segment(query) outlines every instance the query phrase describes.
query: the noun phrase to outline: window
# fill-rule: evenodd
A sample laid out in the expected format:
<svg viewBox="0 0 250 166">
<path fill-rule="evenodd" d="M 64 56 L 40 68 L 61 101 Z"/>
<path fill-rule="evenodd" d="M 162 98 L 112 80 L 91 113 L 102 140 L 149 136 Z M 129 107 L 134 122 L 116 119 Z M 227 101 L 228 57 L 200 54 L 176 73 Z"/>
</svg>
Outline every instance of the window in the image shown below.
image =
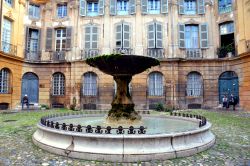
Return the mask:
<svg viewBox="0 0 250 166">
<path fill-rule="evenodd" d="M 65 93 L 65 78 L 63 74 L 61 73 L 55 73 L 53 76 L 53 95 L 64 95 Z"/>
<path fill-rule="evenodd" d="M 56 29 L 56 51 L 65 51 L 66 47 L 66 29 L 64 28 L 60 28 L 62 29 Z"/>
<path fill-rule="evenodd" d="M 153 14 L 159 14 L 160 12 L 160 0 L 148 0 L 148 13 Z"/>
<path fill-rule="evenodd" d="M 85 27 L 85 48 L 88 49 L 97 49 L 98 47 L 97 42 L 98 44 L 98 28 L 96 26 L 92 25 L 89 25 Z"/>
<path fill-rule="evenodd" d="M 189 15 L 193 14 L 196 14 L 197 7 L 196 6 L 196 0 L 185 0 L 184 2 L 184 6 L 185 14 L 191 14 Z"/>
<path fill-rule="evenodd" d="M 29 4 L 29 16 L 30 18 L 34 18 L 39 19 L 40 17 L 40 6 L 32 4 Z"/>
<path fill-rule="evenodd" d="M 128 13 L 128 6 L 129 2 L 126 0 L 118 0 L 117 3 L 117 14 L 120 15 L 127 15 Z"/>
<path fill-rule="evenodd" d="M 89 72 L 84 74 L 83 89 L 83 95 L 86 96 L 96 96 L 97 94 L 97 75 L 95 73 Z"/>
<path fill-rule="evenodd" d="M 163 76 L 162 74 L 157 72 L 154 72 L 150 74 L 149 77 L 148 88 L 149 88 L 148 90 L 149 96 L 163 96 Z"/>
<path fill-rule="evenodd" d="M 58 4 L 57 7 L 57 17 L 59 18 L 63 18 L 67 16 L 67 4 L 66 3 L 64 4 Z"/>
<path fill-rule="evenodd" d="M 87 11 L 87 15 L 90 16 L 97 16 L 98 14 L 98 2 L 87 2 L 87 8 L 88 6 Z"/>
<path fill-rule="evenodd" d="M 223 35 L 234 33 L 234 23 L 232 22 L 227 22 L 229 23 L 224 23 L 220 25 L 220 34 Z"/>
<path fill-rule="evenodd" d="M 219 0 L 218 4 L 219 2 L 219 12 L 220 14 L 227 13 L 232 11 L 232 0 Z"/>
<path fill-rule="evenodd" d="M 14 5 L 13 4 L 13 1 L 11 0 L 5 0 L 6 3 L 10 6 Z"/>
<path fill-rule="evenodd" d="M 130 26 L 126 23 L 123 22 L 119 24 L 116 27 L 116 48 L 119 49 L 126 49 L 130 48 Z"/>
<path fill-rule="evenodd" d="M 1 69 L 0 72 L 0 93 L 8 93 L 9 91 L 9 70 L 4 68 L 5 69 Z"/>
<path fill-rule="evenodd" d="M 199 33 L 198 26 L 196 25 L 186 25 L 185 28 L 185 45 L 186 43 L 185 47 L 188 48 L 199 48 Z"/>
<path fill-rule="evenodd" d="M 27 51 L 33 53 L 37 53 L 39 49 L 39 30 L 33 29 L 28 29 L 27 44 Z"/>
<path fill-rule="evenodd" d="M 3 20 L 3 25 L 2 40 L 2 50 L 7 53 L 10 53 L 11 49 L 11 38 L 12 34 L 11 36 L 12 30 L 12 22 L 9 20 L 5 18 Z"/>
<path fill-rule="evenodd" d="M 148 26 L 148 48 L 162 48 L 162 25 L 160 23 L 154 22 L 152 24 L 151 22 Z"/>
<path fill-rule="evenodd" d="M 200 74 L 196 72 L 192 72 L 188 74 L 187 79 L 187 96 L 201 96 L 202 88 L 202 79 Z"/>
</svg>

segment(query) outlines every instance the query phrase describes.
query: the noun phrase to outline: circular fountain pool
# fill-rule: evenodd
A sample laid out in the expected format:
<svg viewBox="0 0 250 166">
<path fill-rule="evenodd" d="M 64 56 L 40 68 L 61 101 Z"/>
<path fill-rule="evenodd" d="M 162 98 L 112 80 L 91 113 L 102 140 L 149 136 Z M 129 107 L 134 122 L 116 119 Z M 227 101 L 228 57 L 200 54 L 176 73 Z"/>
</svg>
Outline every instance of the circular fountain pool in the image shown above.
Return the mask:
<svg viewBox="0 0 250 166">
<path fill-rule="evenodd" d="M 111 124 L 106 124 L 104 115 L 94 115 L 79 114 L 75 115 L 55 115 L 42 118 L 40 123 L 38 125 L 38 130 L 34 133 L 33 138 L 34 143 L 40 147 L 50 152 L 71 157 L 92 160 L 123 162 L 131 162 L 157 160 L 162 160 L 179 157 L 189 156 L 207 149 L 213 145 L 215 141 L 215 137 L 209 130 L 211 124 L 203 117 L 194 115 L 182 114 L 172 114 L 176 116 L 155 116 L 143 115 L 140 123 L 130 124 L 123 124 L 108 126 Z"/>
</svg>

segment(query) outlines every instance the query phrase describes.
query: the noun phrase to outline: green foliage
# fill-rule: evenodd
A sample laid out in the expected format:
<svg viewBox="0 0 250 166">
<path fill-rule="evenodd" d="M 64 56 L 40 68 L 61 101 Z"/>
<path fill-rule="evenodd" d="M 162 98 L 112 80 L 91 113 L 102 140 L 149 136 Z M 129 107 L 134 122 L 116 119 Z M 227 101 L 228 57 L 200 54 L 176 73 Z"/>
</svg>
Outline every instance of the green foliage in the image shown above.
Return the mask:
<svg viewBox="0 0 250 166">
<path fill-rule="evenodd" d="M 49 109 L 49 106 L 46 104 L 41 104 L 41 109 Z"/>
<path fill-rule="evenodd" d="M 155 110 L 158 111 L 164 111 L 164 107 L 162 103 L 157 103 L 155 106 Z"/>
<path fill-rule="evenodd" d="M 71 110 L 75 111 L 76 109 L 76 97 L 73 97 L 73 104 L 70 105 L 70 110 Z"/>
</svg>

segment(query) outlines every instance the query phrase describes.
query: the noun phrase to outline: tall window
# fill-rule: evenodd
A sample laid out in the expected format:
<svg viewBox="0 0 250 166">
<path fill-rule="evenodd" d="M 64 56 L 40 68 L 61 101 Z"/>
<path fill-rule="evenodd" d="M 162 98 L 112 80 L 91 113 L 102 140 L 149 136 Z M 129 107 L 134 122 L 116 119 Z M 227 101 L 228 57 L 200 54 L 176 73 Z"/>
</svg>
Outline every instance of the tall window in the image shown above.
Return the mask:
<svg viewBox="0 0 250 166">
<path fill-rule="evenodd" d="M 218 8 L 219 6 L 219 12 L 220 14 L 227 13 L 232 11 L 232 0 L 219 0 L 219 1 L 218 4 L 219 2 Z"/>
<path fill-rule="evenodd" d="M 148 86 L 148 90 L 149 96 L 163 96 L 163 76 L 162 74 L 157 72 L 154 72 L 150 74 L 149 77 Z"/>
<path fill-rule="evenodd" d="M 226 22 L 228 23 L 224 23 L 220 25 L 220 34 L 222 35 L 231 34 L 229 33 L 234 33 L 234 23 L 232 22 Z"/>
<path fill-rule="evenodd" d="M 61 73 L 55 73 L 53 76 L 53 95 L 64 95 L 65 93 L 65 78 L 63 74 Z"/>
<path fill-rule="evenodd" d="M 4 68 L 5 69 L 1 69 L 0 72 L 0 93 L 8 93 L 9 91 L 9 70 Z"/>
<path fill-rule="evenodd" d="M 6 3 L 10 6 L 14 5 L 13 4 L 13 0 L 5 0 Z"/>
<path fill-rule="evenodd" d="M 29 4 L 29 16 L 30 18 L 34 18 L 39 19 L 40 17 L 40 6 L 32 4 Z"/>
<path fill-rule="evenodd" d="M 85 28 L 85 48 L 88 49 L 97 49 L 98 47 L 98 30 L 97 26 L 91 25 L 87 25 Z"/>
<path fill-rule="evenodd" d="M 80 16 L 91 16 L 104 15 L 104 4 L 105 4 L 104 0 L 79 0 L 79 12 Z"/>
<path fill-rule="evenodd" d="M 185 28 L 185 40 L 186 48 L 199 48 L 199 29 L 197 25 L 186 25 Z"/>
<path fill-rule="evenodd" d="M 59 18 L 63 18 L 67 16 L 67 4 L 65 3 L 63 4 L 58 4 L 57 7 L 57 17 Z"/>
<path fill-rule="evenodd" d="M 200 14 L 202 15 L 205 14 L 205 0 L 178 0 L 179 4 L 179 14 L 191 15 Z"/>
<path fill-rule="evenodd" d="M 192 72 L 188 74 L 187 79 L 187 96 L 201 96 L 202 88 L 202 78 L 200 74 L 196 72 Z"/>
<path fill-rule="evenodd" d="M 33 53 L 37 53 L 39 48 L 39 31 L 35 29 L 30 29 L 28 30 L 27 43 L 27 51 Z"/>
<path fill-rule="evenodd" d="M 87 15 L 90 16 L 97 16 L 98 14 L 98 2 L 94 1 L 88 1 L 87 4 Z"/>
<path fill-rule="evenodd" d="M 160 12 L 160 0 L 148 0 L 148 13 L 153 14 L 159 14 Z"/>
<path fill-rule="evenodd" d="M 128 9 L 128 4 L 129 4 L 128 0 L 117 0 L 117 14 L 120 15 L 127 15 L 129 10 Z"/>
<path fill-rule="evenodd" d="M 8 53 L 12 50 L 10 50 L 11 48 L 11 44 L 10 46 L 11 40 L 12 26 L 12 22 L 9 20 L 5 18 L 3 20 L 3 25 L 2 40 L 2 50 L 7 53 Z"/>
<path fill-rule="evenodd" d="M 122 23 L 117 25 L 116 28 L 116 48 L 119 49 L 126 49 L 130 48 L 130 26 L 126 23 L 122 22 Z"/>
<path fill-rule="evenodd" d="M 151 22 L 148 26 L 148 48 L 162 48 L 162 25 L 160 23 L 154 22 L 152 24 Z"/>
<path fill-rule="evenodd" d="M 56 51 L 65 51 L 66 47 L 66 29 L 64 28 L 59 28 L 61 29 L 56 29 Z"/>
<path fill-rule="evenodd" d="M 196 14 L 197 9 L 196 4 L 196 0 L 185 0 L 184 2 L 184 6 L 185 14 Z"/>
<path fill-rule="evenodd" d="M 96 96 L 97 94 L 97 75 L 95 73 L 89 72 L 84 74 L 83 87 L 83 95 L 86 96 Z"/>
</svg>

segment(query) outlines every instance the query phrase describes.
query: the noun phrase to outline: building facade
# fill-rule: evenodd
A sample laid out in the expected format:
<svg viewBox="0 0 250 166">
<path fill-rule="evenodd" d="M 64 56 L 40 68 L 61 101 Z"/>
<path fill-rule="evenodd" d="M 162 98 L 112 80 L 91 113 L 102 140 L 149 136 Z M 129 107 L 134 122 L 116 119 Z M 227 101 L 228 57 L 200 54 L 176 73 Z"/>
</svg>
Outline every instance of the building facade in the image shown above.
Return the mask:
<svg viewBox="0 0 250 166">
<path fill-rule="evenodd" d="M 249 56 L 245 55 L 247 51 L 244 47 L 244 37 L 239 31 L 244 25 L 240 24 L 240 20 L 245 19 L 240 12 L 242 6 L 248 6 L 247 1 L 219 0 L 105 0 L 92 1 L 88 0 L 36 1 L 25 1 L 24 32 L 25 36 L 23 50 L 24 61 L 22 72 L 20 97 L 27 93 L 32 103 L 46 104 L 52 107 L 69 107 L 75 100 L 78 107 L 84 109 L 108 109 L 115 94 L 115 83 L 112 77 L 105 74 L 96 69 L 89 66 L 85 63 L 86 58 L 93 57 L 98 55 L 115 53 L 140 55 L 158 58 L 161 62 L 160 66 L 154 67 L 138 75 L 134 76 L 130 85 L 130 90 L 137 109 L 146 109 L 153 108 L 157 102 L 176 108 L 206 108 L 217 107 L 221 101 L 223 95 L 233 94 L 239 98 L 241 108 L 247 108 L 247 94 L 244 88 L 249 82 L 244 74 L 249 66 Z M 244 56 L 240 56 L 244 51 Z"/>
</svg>

